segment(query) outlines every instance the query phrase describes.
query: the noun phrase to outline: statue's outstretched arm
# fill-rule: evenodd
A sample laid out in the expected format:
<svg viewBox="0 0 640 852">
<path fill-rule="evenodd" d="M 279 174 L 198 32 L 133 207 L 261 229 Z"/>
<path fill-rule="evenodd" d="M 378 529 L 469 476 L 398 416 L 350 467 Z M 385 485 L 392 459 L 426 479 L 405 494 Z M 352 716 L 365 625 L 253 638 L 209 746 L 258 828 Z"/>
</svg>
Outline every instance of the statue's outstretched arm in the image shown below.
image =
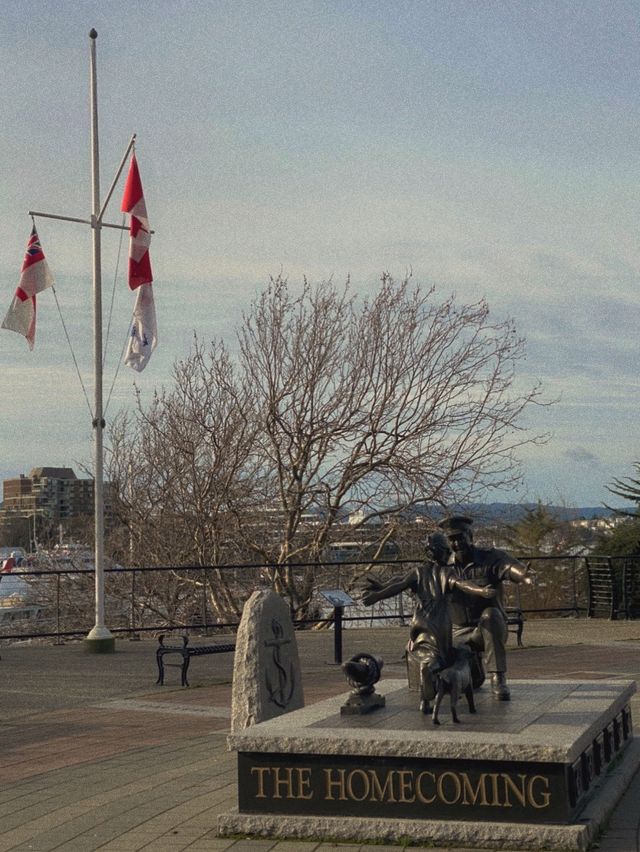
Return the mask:
<svg viewBox="0 0 640 852">
<path fill-rule="evenodd" d="M 452 576 L 449 580 L 449 588 L 456 588 L 466 593 L 484 598 L 491 599 L 496 596 L 496 589 L 490 586 L 481 586 L 469 580 L 459 578 Z"/>
<path fill-rule="evenodd" d="M 512 557 L 509 562 L 507 576 L 513 582 L 518 584 L 522 583 L 526 585 L 533 585 L 535 582 L 535 574 L 532 570 L 529 563 L 525 565 Z"/>
<path fill-rule="evenodd" d="M 370 588 L 364 590 L 361 600 L 367 606 L 371 605 L 377 601 L 397 595 L 413 586 L 413 571 L 405 576 L 393 578 L 386 584 L 380 586 L 376 581 L 370 584 Z M 368 577 L 365 581 L 370 582 Z"/>
</svg>

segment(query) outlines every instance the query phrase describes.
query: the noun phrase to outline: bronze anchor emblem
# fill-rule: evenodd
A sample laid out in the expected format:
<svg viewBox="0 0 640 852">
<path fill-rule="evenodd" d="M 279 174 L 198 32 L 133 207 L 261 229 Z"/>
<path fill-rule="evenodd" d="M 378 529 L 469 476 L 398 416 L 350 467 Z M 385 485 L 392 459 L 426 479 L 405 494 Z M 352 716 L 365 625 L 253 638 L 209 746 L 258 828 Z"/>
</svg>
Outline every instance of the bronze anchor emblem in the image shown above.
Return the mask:
<svg viewBox="0 0 640 852">
<path fill-rule="evenodd" d="M 286 708 L 292 697 L 295 686 L 295 676 L 293 663 L 290 664 L 288 673 L 281 659 L 281 646 L 289 644 L 291 640 L 284 638 L 284 629 L 278 620 L 273 618 L 271 625 L 273 640 L 265 640 L 264 645 L 273 649 L 273 663 L 277 670 L 278 684 L 274 686 L 267 669 L 266 676 L 266 685 L 270 700 L 282 709 Z"/>
</svg>

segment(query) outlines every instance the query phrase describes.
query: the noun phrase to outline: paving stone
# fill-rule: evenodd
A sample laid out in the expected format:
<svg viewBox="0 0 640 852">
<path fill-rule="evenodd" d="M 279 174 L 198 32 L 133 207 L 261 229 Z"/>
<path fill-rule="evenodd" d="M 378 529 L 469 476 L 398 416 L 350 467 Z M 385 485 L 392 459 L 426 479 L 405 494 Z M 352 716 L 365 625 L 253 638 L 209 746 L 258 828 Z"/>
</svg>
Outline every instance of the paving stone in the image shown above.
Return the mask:
<svg viewBox="0 0 640 852">
<path fill-rule="evenodd" d="M 143 830 L 138 827 L 136 829 L 122 834 L 100 847 L 103 852 L 136 852 L 140 849 L 149 844 L 150 835 L 147 829 Z"/>
<path fill-rule="evenodd" d="M 157 838 L 142 848 L 142 850 L 147 850 L 147 852 L 177 852 L 188 848 L 190 842 L 185 840 L 184 842 L 178 835 L 173 837 L 163 838 Z"/>
<path fill-rule="evenodd" d="M 602 852 L 634 852 L 640 847 L 638 835 L 636 829 L 609 829 L 604 836 L 594 847 Z M 638 807 L 636 802 L 636 808 Z"/>
<path fill-rule="evenodd" d="M 224 852 L 236 843 L 233 839 L 218 838 L 216 831 L 206 833 L 203 837 L 191 844 L 188 848 L 190 852 Z"/>
</svg>

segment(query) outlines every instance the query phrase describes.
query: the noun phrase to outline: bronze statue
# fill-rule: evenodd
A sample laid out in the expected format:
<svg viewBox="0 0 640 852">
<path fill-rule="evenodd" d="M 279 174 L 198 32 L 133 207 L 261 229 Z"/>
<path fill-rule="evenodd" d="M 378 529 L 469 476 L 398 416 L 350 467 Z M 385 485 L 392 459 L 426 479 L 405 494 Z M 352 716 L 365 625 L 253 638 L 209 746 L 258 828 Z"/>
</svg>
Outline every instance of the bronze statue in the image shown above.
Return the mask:
<svg viewBox="0 0 640 852">
<path fill-rule="evenodd" d="M 368 586 L 362 596 L 363 603 L 367 606 L 410 589 L 415 596 L 416 604 L 410 628 L 410 636 L 407 648 L 408 665 L 417 665 L 419 669 L 420 691 L 420 708 L 423 713 L 430 713 L 430 701 L 436 697 L 438 674 L 456 664 L 461 655 L 457 654 L 453 642 L 452 625 L 447 599 L 455 589 L 469 596 L 479 595 L 485 602 L 497 594 L 494 589 L 486 585 L 480 585 L 457 576 L 452 566 L 447 564 L 451 554 L 446 537 L 441 533 L 433 533 L 427 541 L 427 560 L 402 577 L 396 577 L 383 585 L 370 576 L 364 579 Z M 452 706 L 455 720 L 455 691 Z M 437 723 L 437 712 L 433 721 Z"/>
<path fill-rule="evenodd" d="M 506 643 L 508 635 L 507 621 L 503 603 L 502 584 L 507 580 L 516 583 L 533 584 L 535 577 L 528 567 L 502 550 L 494 548 L 479 548 L 474 546 L 471 527 L 473 522 L 471 518 L 464 516 L 453 516 L 438 524 L 446 533 L 453 552 L 452 568 L 456 577 L 465 582 L 470 582 L 487 590 L 493 590 L 494 594 L 484 597 L 475 593 L 471 594 L 459 583 L 453 586 L 449 604 L 449 609 L 453 625 L 453 640 L 456 645 L 464 644 L 476 652 L 481 652 L 484 670 L 490 674 L 492 695 L 497 699 L 505 701 L 510 699 L 510 692 L 506 680 Z M 484 680 L 482 669 L 474 668 L 474 688 L 478 688 Z"/>
<path fill-rule="evenodd" d="M 383 659 L 364 652 L 355 655 L 342 664 L 342 669 L 352 689 L 347 701 L 341 708 L 341 715 L 357 714 L 361 715 L 385 706 L 386 700 L 384 696 L 379 694 L 375 691 L 375 684 L 379 681 L 383 664 Z"/>
<path fill-rule="evenodd" d="M 457 702 L 461 693 L 465 695 L 470 713 L 476 713 L 473 691 L 471 668 L 473 653 L 466 645 L 455 648 L 454 660 L 452 664 L 438 673 L 436 679 L 437 686 L 432 717 L 433 724 L 439 725 L 439 711 L 445 693 L 450 696 L 450 711 L 454 722 L 459 723 L 457 712 Z"/>
</svg>

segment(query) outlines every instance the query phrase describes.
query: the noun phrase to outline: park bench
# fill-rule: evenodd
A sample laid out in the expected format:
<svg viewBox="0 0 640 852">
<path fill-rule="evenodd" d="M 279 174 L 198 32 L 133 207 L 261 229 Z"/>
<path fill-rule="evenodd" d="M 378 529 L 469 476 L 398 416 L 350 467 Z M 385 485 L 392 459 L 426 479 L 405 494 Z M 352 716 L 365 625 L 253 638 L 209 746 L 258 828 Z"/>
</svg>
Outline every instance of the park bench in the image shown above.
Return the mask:
<svg viewBox="0 0 640 852">
<path fill-rule="evenodd" d="M 522 638 L 524 626 L 524 620 L 522 610 L 516 607 L 505 608 L 508 628 L 516 634 L 517 644 L 519 647 L 523 647 Z M 511 630 L 511 626 L 516 629 Z"/>
<path fill-rule="evenodd" d="M 191 657 L 230 652 L 235 651 L 235 644 L 218 644 L 195 646 L 189 646 L 189 637 L 185 635 L 182 638 L 182 645 L 164 645 L 164 635 L 160 635 L 158 639 L 159 643 L 156 653 L 156 657 L 158 669 L 158 678 L 156 684 L 164 685 L 164 665 L 181 667 L 181 686 L 188 686 L 187 675 Z M 182 663 L 164 663 L 164 656 L 173 654 L 182 656 Z"/>
</svg>

